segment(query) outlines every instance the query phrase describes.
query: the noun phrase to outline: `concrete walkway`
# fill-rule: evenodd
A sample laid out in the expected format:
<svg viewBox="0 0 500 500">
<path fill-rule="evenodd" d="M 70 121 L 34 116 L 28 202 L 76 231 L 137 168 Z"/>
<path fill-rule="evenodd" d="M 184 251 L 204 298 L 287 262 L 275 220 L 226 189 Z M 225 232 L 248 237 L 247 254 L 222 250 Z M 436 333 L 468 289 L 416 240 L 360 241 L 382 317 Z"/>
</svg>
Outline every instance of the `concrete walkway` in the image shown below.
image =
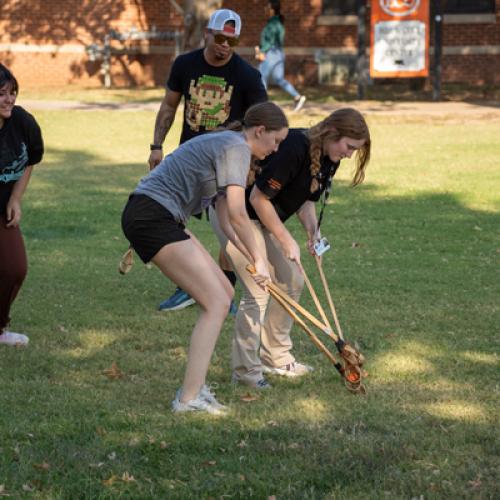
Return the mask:
<svg viewBox="0 0 500 500">
<path fill-rule="evenodd" d="M 500 103 L 488 101 L 468 102 L 455 101 L 439 102 L 427 102 L 411 101 L 405 102 L 397 101 L 349 101 L 349 102 L 324 105 L 311 102 L 306 103 L 302 113 L 319 114 L 327 113 L 335 107 L 347 106 L 354 107 L 368 115 L 384 115 L 424 117 L 446 119 L 477 119 L 500 120 Z M 98 102 L 68 101 L 24 100 L 20 98 L 17 103 L 29 110 L 93 110 L 134 111 L 142 110 L 158 112 L 160 101 L 147 103 L 134 102 L 128 103 Z M 288 104 L 283 104 L 283 108 L 288 112 L 292 111 L 292 106 Z"/>
</svg>

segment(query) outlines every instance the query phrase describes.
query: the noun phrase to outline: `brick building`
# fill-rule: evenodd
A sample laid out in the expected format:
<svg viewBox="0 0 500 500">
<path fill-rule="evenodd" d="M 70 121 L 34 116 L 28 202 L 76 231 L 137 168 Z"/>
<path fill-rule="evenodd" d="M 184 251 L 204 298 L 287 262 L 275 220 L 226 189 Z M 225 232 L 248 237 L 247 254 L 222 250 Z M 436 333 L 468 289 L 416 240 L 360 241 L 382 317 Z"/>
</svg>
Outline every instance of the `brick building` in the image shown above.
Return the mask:
<svg viewBox="0 0 500 500">
<path fill-rule="evenodd" d="M 163 85 L 176 50 L 175 34 L 182 32 L 183 19 L 170 0 L 1 0 L 0 5 L 0 61 L 12 69 L 24 87 L 74 85 L 99 86 L 106 80 L 116 86 Z M 354 78 L 357 36 L 356 0 L 282 0 L 282 11 L 286 18 L 287 77 L 297 85 L 333 81 L 337 83 Z M 443 82 L 465 82 L 479 84 L 500 84 L 500 0 L 442 0 L 444 7 L 443 40 Z M 238 11 L 243 19 L 243 30 L 238 52 L 252 61 L 253 48 L 258 42 L 260 31 L 266 20 L 264 10 L 265 0 L 224 0 L 223 6 Z M 109 47 L 110 61 L 109 70 L 103 69 L 102 50 Z M 163 39 L 154 34 L 169 35 L 171 39 Z"/>
</svg>

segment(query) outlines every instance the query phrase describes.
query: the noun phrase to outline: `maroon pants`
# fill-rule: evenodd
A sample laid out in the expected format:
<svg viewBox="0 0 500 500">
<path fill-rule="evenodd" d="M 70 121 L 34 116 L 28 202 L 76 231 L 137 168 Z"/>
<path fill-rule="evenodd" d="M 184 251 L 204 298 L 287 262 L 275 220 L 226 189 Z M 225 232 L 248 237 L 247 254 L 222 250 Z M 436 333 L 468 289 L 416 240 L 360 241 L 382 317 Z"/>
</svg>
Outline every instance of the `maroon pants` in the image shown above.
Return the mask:
<svg viewBox="0 0 500 500">
<path fill-rule="evenodd" d="M 6 228 L 6 219 L 4 213 L 0 217 L 0 330 L 8 325 L 10 319 L 9 315 L 11 306 L 19 291 L 27 273 L 27 258 L 22 235 L 19 227 L 15 228 Z"/>
</svg>

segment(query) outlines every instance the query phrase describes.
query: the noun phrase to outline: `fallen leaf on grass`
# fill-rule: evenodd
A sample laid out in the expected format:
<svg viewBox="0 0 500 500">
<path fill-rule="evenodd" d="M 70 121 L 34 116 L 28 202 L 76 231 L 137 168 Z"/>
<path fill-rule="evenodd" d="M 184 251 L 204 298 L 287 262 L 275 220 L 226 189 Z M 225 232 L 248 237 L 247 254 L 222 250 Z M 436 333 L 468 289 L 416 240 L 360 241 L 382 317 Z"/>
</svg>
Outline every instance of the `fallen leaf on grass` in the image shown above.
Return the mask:
<svg viewBox="0 0 500 500">
<path fill-rule="evenodd" d="M 38 480 L 39 479 L 35 479 L 31 481 L 31 482 L 34 488 L 38 490 L 42 490 L 43 484 L 42 486 L 42 481 Z"/>
<path fill-rule="evenodd" d="M 111 368 L 103 370 L 103 372 L 102 372 L 108 379 L 112 380 L 116 380 L 122 378 L 123 378 L 124 374 L 120 369 L 116 363 L 117 362 L 113 362 L 111 366 Z"/>
<path fill-rule="evenodd" d="M 105 429 L 99 426 L 97 426 L 95 431 L 96 433 L 97 434 L 102 437 L 103 435 L 104 437 L 107 433 Z"/>
<path fill-rule="evenodd" d="M 217 477 L 225 477 L 225 474 L 222 472 L 214 472 L 214 475 Z"/>
<path fill-rule="evenodd" d="M 102 484 L 106 486 L 110 486 L 114 484 L 118 479 L 119 478 L 115 475 L 112 475 L 111 477 L 107 479 L 102 481 Z"/>
<path fill-rule="evenodd" d="M 130 475 L 128 472 L 124 472 L 121 477 L 121 480 L 124 482 L 132 482 L 136 481 L 133 475 Z"/>
<path fill-rule="evenodd" d="M 278 422 L 274 421 L 275 420 L 271 420 L 267 422 L 267 425 L 271 427 L 277 427 L 279 425 Z"/>
<path fill-rule="evenodd" d="M 161 441 L 160 444 L 160 449 L 164 449 L 168 448 L 169 444 L 167 442 L 163 441 Z"/>
<path fill-rule="evenodd" d="M 27 492 L 31 492 L 35 490 L 34 486 L 28 483 L 26 483 L 22 485 L 22 490 Z"/>
<path fill-rule="evenodd" d="M 287 447 L 290 449 L 297 449 L 301 446 L 297 443 L 292 443 Z"/>
<path fill-rule="evenodd" d="M 42 462 L 44 463 L 37 464 L 33 464 L 33 466 L 35 469 L 42 470 L 46 471 L 50 469 L 50 465 L 46 462 Z"/>
<path fill-rule="evenodd" d="M 217 462 L 214 460 L 210 460 L 202 462 L 202 465 L 205 466 L 215 466 Z"/>
<path fill-rule="evenodd" d="M 246 477 L 242 474 L 240 474 L 239 477 L 240 481 L 245 481 L 246 479 Z"/>
<path fill-rule="evenodd" d="M 478 479 L 470 481 L 468 481 L 468 483 L 472 489 L 480 489 L 481 485 L 481 479 L 478 478 Z"/>
<path fill-rule="evenodd" d="M 241 448 L 247 447 L 247 444 L 245 440 L 241 440 L 238 444 L 237 446 Z"/>
<path fill-rule="evenodd" d="M 254 395 L 252 395 L 249 393 L 248 393 L 240 398 L 240 400 L 243 402 L 250 402 L 255 401 L 259 399 L 258 396 Z"/>
</svg>

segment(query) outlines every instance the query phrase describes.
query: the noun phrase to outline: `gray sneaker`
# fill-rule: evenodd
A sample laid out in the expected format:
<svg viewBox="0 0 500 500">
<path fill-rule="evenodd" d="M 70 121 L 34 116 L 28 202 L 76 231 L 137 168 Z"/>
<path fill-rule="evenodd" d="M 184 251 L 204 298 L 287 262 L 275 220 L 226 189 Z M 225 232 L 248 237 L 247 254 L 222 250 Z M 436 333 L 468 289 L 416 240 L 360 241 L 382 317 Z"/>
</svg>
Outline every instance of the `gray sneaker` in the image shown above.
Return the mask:
<svg viewBox="0 0 500 500">
<path fill-rule="evenodd" d="M 180 388 L 177 392 L 176 397 L 172 403 L 172 411 L 175 413 L 180 413 L 194 411 L 203 411 L 215 415 L 226 415 L 228 408 L 218 403 L 212 394 L 212 403 L 203 397 L 201 391 L 196 398 L 184 403 L 179 400 L 180 392 Z"/>
<path fill-rule="evenodd" d="M 313 371 L 313 367 L 300 363 L 295 361 L 295 362 L 285 365 L 281 367 L 274 367 L 263 365 L 263 372 L 266 373 L 284 376 L 289 377 L 298 377 L 306 375 Z"/>
<path fill-rule="evenodd" d="M 200 397 L 202 397 L 203 398 L 213 406 L 223 411 L 228 411 L 229 409 L 227 406 L 223 405 L 216 400 L 215 393 L 212 392 L 210 387 L 205 384 L 201 387 L 200 393 Z"/>
</svg>

